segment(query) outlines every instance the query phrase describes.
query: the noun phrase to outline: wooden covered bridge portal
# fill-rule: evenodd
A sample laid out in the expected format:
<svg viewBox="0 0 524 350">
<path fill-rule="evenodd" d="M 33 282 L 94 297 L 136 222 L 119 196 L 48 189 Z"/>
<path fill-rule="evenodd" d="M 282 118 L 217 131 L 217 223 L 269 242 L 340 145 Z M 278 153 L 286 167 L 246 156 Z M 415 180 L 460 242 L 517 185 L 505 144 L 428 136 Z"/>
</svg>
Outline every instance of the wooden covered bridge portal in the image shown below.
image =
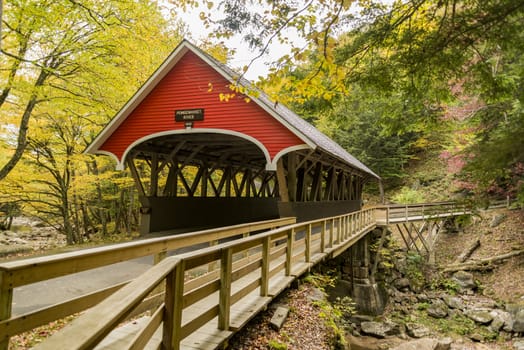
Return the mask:
<svg viewBox="0 0 524 350">
<path fill-rule="evenodd" d="M 295 216 L 298 222 L 355 211 L 361 209 L 361 194 L 363 185 L 370 180 L 379 180 L 378 176 L 334 142 L 283 105 L 271 101 L 267 95 L 258 90 L 232 70 L 187 41 L 183 41 L 91 144 L 85 152 L 108 154 L 115 158 L 119 169 L 128 166 L 140 192 L 141 210 L 141 229 L 143 233 L 181 228 L 212 227 L 282 217 Z"/>
</svg>

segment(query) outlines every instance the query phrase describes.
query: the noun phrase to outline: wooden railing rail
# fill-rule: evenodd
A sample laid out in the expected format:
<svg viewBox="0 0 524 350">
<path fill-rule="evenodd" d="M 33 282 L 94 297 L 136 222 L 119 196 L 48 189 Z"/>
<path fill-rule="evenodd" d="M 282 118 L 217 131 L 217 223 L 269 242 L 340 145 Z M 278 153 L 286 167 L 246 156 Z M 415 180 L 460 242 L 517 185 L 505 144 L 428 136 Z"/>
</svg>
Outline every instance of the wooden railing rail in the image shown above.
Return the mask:
<svg viewBox="0 0 524 350">
<path fill-rule="evenodd" d="M 122 349 L 140 348 L 149 341 L 158 342 L 152 345 L 166 349 L 179 349 L 183 340 L 204 325 L 215 321 L 215 328 L 226 331 L 234 330 L 240 327 L 270 302 L 273 297 L 289 286 L 292 281 L 323 259 L 340 254 L 375 227 L 375 209 L 371 208 L 349 214 L 291 225 L 237 240 L 223 243 L 166 259 L 76 319 L 67 327 L 39 345 L 35 349 L 89 349 L 100 341 L 112 330 L 153 290 L 164 280 L 166 285 L 164 302 L 134 338 L 129 340 L 127 346 L 122 345 Z M 215 263 L 221 268 L 192 278 L 190 272 L 200 269 L 205 272 L 210 263 Z M 248 305 L 251 313 L 239 312 L 244 298 L 250 298 Z M 150 337 L 162 324 L 162 338 L 155 340 Z"/>
<path fill-rule="evenodd" d="M 511 204 L 515 200 L 508 196 L 507 195 L 506 199 L 494 200 L 489 202 L 488 207 L 488 208 L 492 209 L 501 208 L 510 208 Z"/>
<path fill-rule="evenodd" d="M 219 240 L 239 236 L 245 236 L 251 233 L 296 223 L 296 218 L 282 218 L 200 231 L 155 238 L 89 249 L 73 252 L 0 263 L 0 349 L 7 349 L 9 338 L 15 335 L 64 317 L 84 310 L 96 304 L 128 283 L 124 282 L 54 305 L 20 315 L 12 315 L 12 308 L 13 288 L 49 279 L 146 256 L 154 256 L 155 263 L 161 261 L 169 251 L 204 244 L 213 244 Z M 161 233 L 170 234 L 169 230 Z"/>
<path fill-rule="evenodd" d="M 435 202 L 433 203 L 407 204 L 393 204 L 376 207 L 377 211 L 376 215 L 378 223 L 388 225 L 393 221 L 397 222 L 401 220 L 409 221 L 412 220 L 422 220 L 434 218 L 444 215 L 457 215 L 461 213 L 469 213 L 473 210 L 470 206 L 463 203 L 455 202 Z"/>
</svg>

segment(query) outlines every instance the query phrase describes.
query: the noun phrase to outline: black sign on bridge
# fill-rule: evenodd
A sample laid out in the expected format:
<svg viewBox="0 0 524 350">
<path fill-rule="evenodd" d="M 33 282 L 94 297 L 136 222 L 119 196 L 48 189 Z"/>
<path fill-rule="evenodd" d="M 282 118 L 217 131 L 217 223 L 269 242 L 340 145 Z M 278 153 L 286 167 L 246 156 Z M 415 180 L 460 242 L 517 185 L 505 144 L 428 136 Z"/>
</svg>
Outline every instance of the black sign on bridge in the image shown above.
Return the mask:
<svg viewBox="0 0 524 350">
<path fill-rule="evenodd" d="M 200 121 L 204 120 L 204 109 L 202 108 L 195 108 L 197 109 L 193 109 L 177 110 L 175 112 L 175 121 L 178 122 L 185 122 Z"/>
</svg>

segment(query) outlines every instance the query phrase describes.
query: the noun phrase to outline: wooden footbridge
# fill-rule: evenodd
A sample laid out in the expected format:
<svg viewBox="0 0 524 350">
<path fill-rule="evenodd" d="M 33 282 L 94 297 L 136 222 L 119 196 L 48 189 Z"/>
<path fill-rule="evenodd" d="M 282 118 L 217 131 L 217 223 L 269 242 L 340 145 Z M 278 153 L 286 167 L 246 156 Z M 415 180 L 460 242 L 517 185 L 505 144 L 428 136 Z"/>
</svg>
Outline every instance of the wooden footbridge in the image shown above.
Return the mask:
<svg viewBox="0 0 524 350">
<path fill-rule="evenodd" d="M 35 349 L 214 349 L 225 345 L 228 339 L 301 275 L 307 272 L 316 264 L 339 255 L 360 241 L 375 228 L 418 222 L 436 222 L 448 217 L 468 213 L 464 207 L 453 203 L 374 207 L 336 216 L 296 224 L 294 218 L 278 219 L 150 239 L 46 257 L 34 258 L 0 264 L 1 278 L 1 309 L 0 334 L 5 350 L 10 337 L 67 316 L 80 314 L 71 324 L 38 345 Z M 151 254 L 157 264 L 135 279 L 20 315 L 11 315 L 13 295 L 18 287 Z M 422 231 L 418 230 L 411 243 L 425 239 Z M 181 248 L 197 249 L 186 253 L 170 255 Z M 143 316 L 137 322 L 128 323 L 139 315 Z"/>
</svg>

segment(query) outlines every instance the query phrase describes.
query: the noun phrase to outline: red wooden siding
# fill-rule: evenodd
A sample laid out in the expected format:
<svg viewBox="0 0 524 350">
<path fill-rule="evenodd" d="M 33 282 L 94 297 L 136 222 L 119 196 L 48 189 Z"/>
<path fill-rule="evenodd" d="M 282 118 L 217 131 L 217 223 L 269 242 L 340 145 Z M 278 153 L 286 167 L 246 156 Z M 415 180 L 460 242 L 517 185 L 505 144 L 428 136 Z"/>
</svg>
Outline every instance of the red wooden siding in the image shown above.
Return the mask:
<svg viewBox="0 0 524 350">
<path fill-rule="evenodd" d="M 180 60 L 175 66 L 103 144 L 99 150 L 111 152 L 120 159 L 131 143 L 145 136 L 164 131 L 184 129 L 184 123 L 175 122 L 174 111 L 182 109 L 205 108 L 205 120 L 194 122 L 193 129 L 208 128 L 231 130 L 252 136 L 266 146 L 272 159 L 281 150 L 291 146 L 305 144 L 301 140 L 278 121 L 253 102 L 246 103 L 242 97 L 233 98 L 227 102 L 220 101 L 219 93 L 227 94 L 232 92 L 228 87 L 228 81 L 195 54 L 189 51 Z M 211 84 L 213 89 L 209 92 Z"/>
</svg>

